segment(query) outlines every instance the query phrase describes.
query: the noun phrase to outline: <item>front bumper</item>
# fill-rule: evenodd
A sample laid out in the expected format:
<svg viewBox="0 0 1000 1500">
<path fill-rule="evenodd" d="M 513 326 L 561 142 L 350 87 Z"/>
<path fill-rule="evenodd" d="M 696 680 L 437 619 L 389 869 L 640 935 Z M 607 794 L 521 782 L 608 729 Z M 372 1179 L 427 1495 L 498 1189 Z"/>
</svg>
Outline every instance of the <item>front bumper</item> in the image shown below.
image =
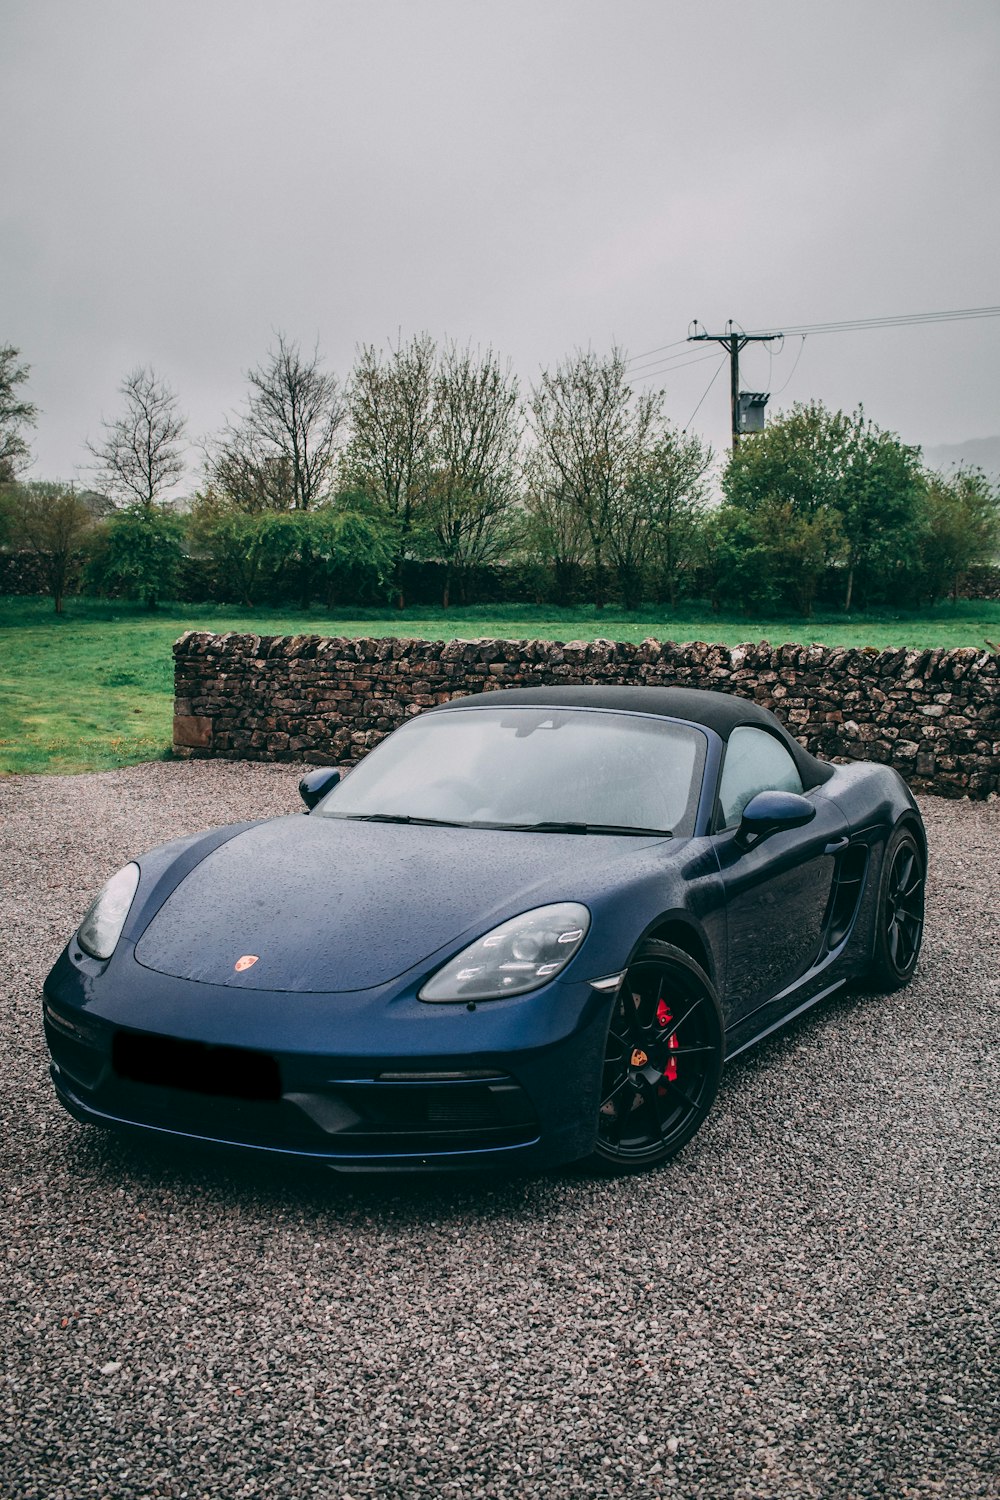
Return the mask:
<svg viewBox="0 0 1000 1500">
<path fill-rule="evenodd" d="M 67 949 L 45 982 L 44 1020 L 57 1096 L 79 1121 L 317 1162 L 346 1172 L 550 1167 L 586 1156 L 595 1141 L 602 1059 L 612 996 L 586 984 L 552 985 L 531 995 L 466 1007 L 422 1004 L 412 993 L 296 996 L 191 983 L 148 971 L 126 953 L 102 966 Z"/>
</svg>

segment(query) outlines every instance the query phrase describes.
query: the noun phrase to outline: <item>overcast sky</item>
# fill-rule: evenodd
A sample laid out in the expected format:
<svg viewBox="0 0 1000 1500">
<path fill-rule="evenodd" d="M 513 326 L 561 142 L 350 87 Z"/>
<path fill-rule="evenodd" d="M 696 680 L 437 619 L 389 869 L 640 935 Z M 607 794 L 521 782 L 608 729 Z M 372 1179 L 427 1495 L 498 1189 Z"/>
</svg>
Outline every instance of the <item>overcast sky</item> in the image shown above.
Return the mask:
<svg viewBox="0 0 1000 1500">
<path fill-rule="evenodd" d="M 502 350 L 526 383 L 578 346 L 641 352 L 684 338 L 694 316 L 715 332 L 730 316 L 748 329 L 1000 304 L 1000 4 L 980 0 L 416 0 L 0 0 L 0 343 L 14 342 L 32 367 L 30 393 L 43 411 L 34 440 L 37 476 L 79 478 L 84 438 L 118 410 L 117 386 L 127 368 L 149 362 L 178 390 L 194 435 L 213 431 L 243 397 L 245 369 L 261 360 L 277 329 L 321 351 L 346 376 L 357 344 L 429 332 Z M 861 401 L 877 422 L 928 446 L 1000 433 L 1000 319 L 909 329 L 788 339 L 780 356 L 745 354 L 743 387 L 773 391 L 772 408 L 813 397 L 846 409 Z M 659 375 L 672 420 L 685 425 L 716 367 L 708 360 Z M 692 424 L 717 445 L 728 441 L 728 389 L 722 372 Z"/>
</svg>

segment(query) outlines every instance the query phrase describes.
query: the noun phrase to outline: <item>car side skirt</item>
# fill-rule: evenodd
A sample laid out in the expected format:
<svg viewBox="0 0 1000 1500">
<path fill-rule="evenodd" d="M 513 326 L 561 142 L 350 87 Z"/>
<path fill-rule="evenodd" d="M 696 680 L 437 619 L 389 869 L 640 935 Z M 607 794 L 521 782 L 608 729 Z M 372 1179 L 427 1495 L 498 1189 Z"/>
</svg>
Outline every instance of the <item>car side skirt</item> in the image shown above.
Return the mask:
<svg viewBox="0 0 1000 1500">
<path fill-rule="evenodd" d="M 730 1061 L 808 1011 L 825 999 L 844 988 L 849 982 L 847 978 L 841 978 L 821 989 L 761 1028 L 746 1034 L 752 1023 L 759 1020 L 759 1012 L 726 1033 L 726 1062 Z"/>
</svg>

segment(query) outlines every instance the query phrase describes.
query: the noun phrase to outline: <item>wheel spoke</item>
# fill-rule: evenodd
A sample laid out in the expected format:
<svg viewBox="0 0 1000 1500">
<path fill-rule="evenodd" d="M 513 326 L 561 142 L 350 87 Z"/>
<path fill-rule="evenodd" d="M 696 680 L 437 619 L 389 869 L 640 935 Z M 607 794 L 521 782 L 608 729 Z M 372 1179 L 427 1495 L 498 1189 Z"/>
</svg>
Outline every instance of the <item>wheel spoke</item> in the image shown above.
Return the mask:
<svg viewBox="0 0 1000 1500">
<path fill-rule="evenodd" d="M 897 920 L 897 926 L 905 959 L 902 967 L 908 968 L 916 953 L 920 932 L 922 928 L 922 919 L 908 913 L 900 913 Z"/>
<path fill-rule="evenodd" d="M 609 1093 L 602 1098 L 601 1103 L 602 1109 L 613 1102 L 623 1089 L 630 1085 L 631 1081 L 627 1073 L 614 1086 Z"/>
<path fill-rule="evenodd" d="M 923 905 L 922 901 L 918 902 L 903 898 L 897 905 L 896 910 L 896 915 L 905 915 L 917 920 L 922 920 L 923 916 Z"/>
<path fill-rule="evenodd" d="M 907 887 L 914 872 L 915 860 L 913 850 L 906 848 L 900 852 L 896 867 L 893 872 L 893 885 L 892 898 L 894 902 L 898 901 L 902 893 Z"/>
<path fill-rule="evenodd" d="M 695 1040 L 683 1043 L 678 1036 L 676 1028 L 662 1030 L 653 1040 L 649 1050 L 651 1056 L 661 1065 L 665 1065 L 666 1060 L 709 1053 L 715 1050 L 711 1044 Z M 694 1037 L 699 1037 L 696 1031 Z"/>
<path fill-rule="evenodd" d="M 889 926 L 887 935 L 890 954 L 893 964 L 900 968 L 898 955 L 899 945 L 899 929 L 894 917 Z"/>
<path fill-rule="evenodd" d="M 676 1080 L 671 1080 L 664 1078 L 662 1081 L 661 1086 L 669 1090 L 671 1097 L 676 1094 L 680 1096 L 690 1109 L 696 1109 L 698 1106 L 697 1100 L 691 1096 L 681 1084 Z"/>
<path fill-rule="evenodd" d="M 654 1085 L 643 1075 L 639 1080 L 638 1092 L 642 1101 L 641 1112 L 646 1117 L 648 1134 L 651 1141 L 657 1141 L 662 1138 L 664 1123 L 661 1112 L 658 1085 Z"/>
<path fill-rule="evenodd" d="M 642 997 L 641 1002 L 636 1011 L 636 1031 L 637 1037 L 647 1048 L 649 1038 L 658 1033 L 659 1029 L 656 1023 L 656 1012 L 661 999 L 663 986 L 662 981 L 653 997 Z"/>
<path fill-rule="evenodd" d="M 674 1020 L 669 1028 L 663 1030 L 658 1033 L 659 1038 L 666 1041 L 675 1036 L 678 1030 L 700 1007 L 703 999 L 699 997 L 689 1007 L 680 1018 Z"/>
<path fill-rule="evenodd" d="M 616 1138 L 620 1143 L 624 1134 L 626 1125 L 632 1122 L 632 1118 L 636 1111 L 636 1101 L 639 1096 L 633 1081 L 629 1079 L 630 1088 L 625 1091 L 615 1117 L 615 1126 Z"/>
<path fill-rule="evenodd" d="M 642 1024 L 640 1018 L 641 997 L 637 998 L 630 993 L 629 997 L 623 1006 L 625 1029 L 627 1040 L 627 1044 L 630 1048 L 640 1036 L 642 1031 Z"/>
</svg>

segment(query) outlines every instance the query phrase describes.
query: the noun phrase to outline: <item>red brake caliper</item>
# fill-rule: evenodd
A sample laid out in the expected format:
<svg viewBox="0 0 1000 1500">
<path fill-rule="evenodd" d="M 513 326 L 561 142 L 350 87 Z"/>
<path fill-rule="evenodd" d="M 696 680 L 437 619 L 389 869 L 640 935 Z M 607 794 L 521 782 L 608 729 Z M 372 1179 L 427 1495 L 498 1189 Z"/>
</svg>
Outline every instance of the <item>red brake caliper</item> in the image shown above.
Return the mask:
<svg viewBox="0 0 1000 1500">
<path fill-rule="evenodd" d="M 672 1014 L 665 1000 L 661 998 L 658 1003 L 656 1015 L 657 1023 L 662 1029 L 671 1023 L 673 1019 Z M 676 1058 L 670 1057 L 662 1075 L 669 1083 L 677 1080 L 677 1062 Z M 676 1033 L 668 1038 L 668 1049 L 675 1050 L 680 1047 Z"/>
</svg>

